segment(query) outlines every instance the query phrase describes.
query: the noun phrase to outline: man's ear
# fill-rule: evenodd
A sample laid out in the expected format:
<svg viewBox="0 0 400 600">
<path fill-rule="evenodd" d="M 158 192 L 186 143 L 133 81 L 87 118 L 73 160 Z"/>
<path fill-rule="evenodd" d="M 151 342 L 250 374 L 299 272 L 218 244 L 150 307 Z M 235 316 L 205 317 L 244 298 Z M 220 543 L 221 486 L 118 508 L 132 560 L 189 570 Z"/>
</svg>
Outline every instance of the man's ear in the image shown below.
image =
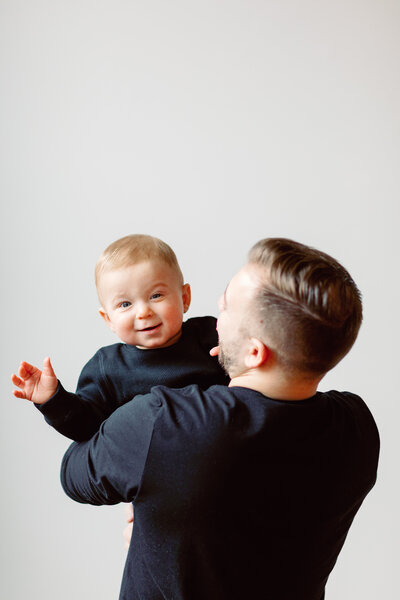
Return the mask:
<svg viewBox="0 0 400 600">
<path fill-rule="evenodd" d="M 182 299 L 183 303 L 184 313 L 188 311 L 191 301 L 191 290 L 190 285 L 187 283 L 183 285 L 182 290 Z"/>
<path fill-rule="evenodd" d="M 245 357 L 245 363 L 248 368 L 257 368 L 262 366 L 266 364 L 269 359 L 271 355 L 271 351 L 263 342 L 256 338 L 250 338 L 248 350 Z"/>
<path fill-rule="evenodd" d="M 104 307 L 100 307 L 98 313 L 99 311 L 100 316 L 103 318 L 107 325 L 113 332 L 115 331 L 110 319 L 108 315 L 103 308 Z"/>
</svg>

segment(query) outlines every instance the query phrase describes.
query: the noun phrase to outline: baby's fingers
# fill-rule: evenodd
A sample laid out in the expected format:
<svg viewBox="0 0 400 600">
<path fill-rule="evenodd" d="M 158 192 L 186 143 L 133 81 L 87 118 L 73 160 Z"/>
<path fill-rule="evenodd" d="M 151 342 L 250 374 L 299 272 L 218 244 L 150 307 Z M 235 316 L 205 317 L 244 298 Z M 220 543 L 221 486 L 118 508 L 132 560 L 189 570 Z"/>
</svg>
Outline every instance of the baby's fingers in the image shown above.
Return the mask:
<svg viewBox="0 0 400 600">
<path fill-rule="evenodd" d="M 19 378 L 16 374 L 12 374 L 11 379 L 12 383 L 16 386 L 22 389 L 20 390 L 13 390 L 13 393 L 15 397 L 23 399 L 27 399 L 25 391 L 23 390 L 25 383 L 22 379 Z"/>
<path fill-rule="evenodd" d="M 13 395 L 18 398 L 21 399 L 28 399 L 26 395 L 23 391 L 17 390 L 13 390 Z"/>
<path fill-rule="evenodd" d="M 24 361 L 25 362 L 21 362 L 18 372 L 19 377 L 23 379 L 27 379 L 30 375 L 31 376 L 34 371 L 37 370 L 34 366 Z"/>
<path fill-rule="evenodd" d="M 19 378 L 16 374 L 12 374 L 11 379 L 12 383 L 16 386 L 18 387 L 22 387 L 24 383 L 22 379 Z"/>
</svg>

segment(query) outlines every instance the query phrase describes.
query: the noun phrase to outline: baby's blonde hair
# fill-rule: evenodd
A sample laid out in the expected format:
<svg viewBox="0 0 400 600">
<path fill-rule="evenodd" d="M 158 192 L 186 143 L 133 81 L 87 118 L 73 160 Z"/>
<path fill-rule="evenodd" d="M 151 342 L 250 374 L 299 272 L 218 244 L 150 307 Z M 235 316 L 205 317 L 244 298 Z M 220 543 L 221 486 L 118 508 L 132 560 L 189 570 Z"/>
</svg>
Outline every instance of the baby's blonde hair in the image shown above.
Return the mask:
<svg viewBox="0 0 400 600">
<path fill-rule="evenodd" d="M 148 260 L 161 260 L 174 269 L 182 285 L 184 282 L 182 272 L 180 268 L 175 254 L 171 247 L 160 239 L 149 235 L 141 234 L 131 234 L 117 240 L 110 244 L 103 252 L 96 263 L 95 272 L 95 283 L 98 290 L 99 281 L 102 273 L 106 271 L 126 267 Z"/>
</svg>

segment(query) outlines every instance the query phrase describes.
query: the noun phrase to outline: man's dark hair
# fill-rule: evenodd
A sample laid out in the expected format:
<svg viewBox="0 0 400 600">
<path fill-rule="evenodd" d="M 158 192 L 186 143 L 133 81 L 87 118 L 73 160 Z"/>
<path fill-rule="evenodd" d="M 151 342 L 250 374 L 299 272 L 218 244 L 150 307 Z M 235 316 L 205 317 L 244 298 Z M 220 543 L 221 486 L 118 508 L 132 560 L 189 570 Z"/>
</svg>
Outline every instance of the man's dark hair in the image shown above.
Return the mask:
<svg viewBox="0 0 400 600">
<path fill-rule="evenodd" d="M 346 269 L 330 256 L 320 251 L 289 239 L 281 238 L 268 238 L 257 242 L 249 252 L 249 263 L 259 265 L 266 270 L 255 299 L 259 332 L 259 337 L 274 351 L 283 367 L 298 372 L 322 375 L 335 366 L 351 348 L 357 336 L 362 320 L 362 310 L 361 295 L 356 285 Z"/>
</svg>

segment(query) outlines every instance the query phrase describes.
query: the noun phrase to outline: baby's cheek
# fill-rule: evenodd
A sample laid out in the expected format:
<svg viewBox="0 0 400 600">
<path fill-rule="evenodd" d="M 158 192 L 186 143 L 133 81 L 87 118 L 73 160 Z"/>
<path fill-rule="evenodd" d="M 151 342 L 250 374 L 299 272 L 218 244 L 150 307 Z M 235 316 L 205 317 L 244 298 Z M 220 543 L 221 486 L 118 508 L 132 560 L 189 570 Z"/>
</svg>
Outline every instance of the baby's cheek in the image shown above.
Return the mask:
<svg viewBox="0 0 400 600">
<path fill-rule="evenodd" d="M 169 324 L 177 331 L 179 330 L 182 324 L 183 318 L 183 313 L 175 311 L 171 311 L 170 315 L 169 316 Z"/>
</svg>

